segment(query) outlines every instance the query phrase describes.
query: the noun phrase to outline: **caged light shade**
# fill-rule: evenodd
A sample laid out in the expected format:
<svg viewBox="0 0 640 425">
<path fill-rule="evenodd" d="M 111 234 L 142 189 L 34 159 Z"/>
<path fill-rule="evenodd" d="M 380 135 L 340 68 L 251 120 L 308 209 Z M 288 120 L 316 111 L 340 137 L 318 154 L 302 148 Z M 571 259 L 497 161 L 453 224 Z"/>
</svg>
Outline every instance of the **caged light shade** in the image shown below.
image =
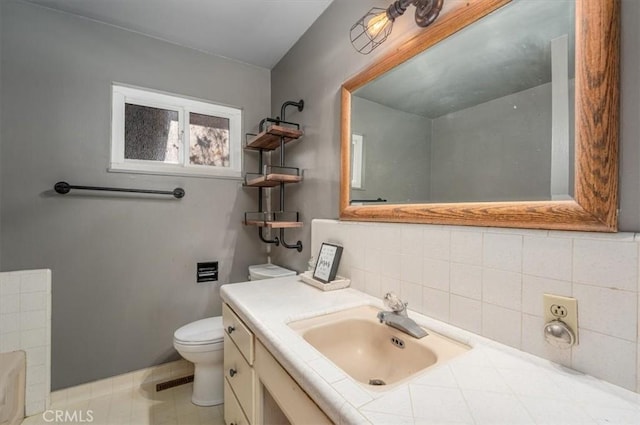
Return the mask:
<svg viewBox="0 0 640 425">
<path fill-rule="evenodd" d="M 357 51 L 363 54 L 368 54 L 385 41 L 391 33 L 394 20 L 388 16 L 386 9 L 378 8 L 374 7 L 368 11 L 365 15 L 352 26 L 350 32 L 350 39 L 352 44 Z"/>
<path fill-rule="evenodd" d="M 415 21 L 418 26 L 425 27 L 434 22 L 442 8 L 444 0 L 396 0 L 386 9 L 377 8 L 375 7 L 371 9 L 351 27 L 350 34 L 350 39 L 353 46 L 359 53 L 368 54 L 385 41 L 391 33 L 395 19 L 403 14 L 410 5 L 416 6 L 415 17 Z"/>
</svg>

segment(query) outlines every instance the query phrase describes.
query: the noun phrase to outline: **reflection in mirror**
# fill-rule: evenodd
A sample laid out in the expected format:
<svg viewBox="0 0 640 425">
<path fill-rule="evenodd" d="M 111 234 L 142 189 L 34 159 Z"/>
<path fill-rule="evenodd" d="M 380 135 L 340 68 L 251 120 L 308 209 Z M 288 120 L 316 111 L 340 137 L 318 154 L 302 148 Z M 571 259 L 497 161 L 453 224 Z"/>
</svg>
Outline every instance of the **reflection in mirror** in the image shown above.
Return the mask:
<svg viewBox="0 0 640 425">
<path fill-rule="evenodd" d="M 574 112 L 575 0 L 515 0 L 353 92 L 351 98 L 352 166 L 350 204 L 381 198 L 392 204 L 492 201 L 527 201 L 572 199 L 574 192 Z"/>
</svg>

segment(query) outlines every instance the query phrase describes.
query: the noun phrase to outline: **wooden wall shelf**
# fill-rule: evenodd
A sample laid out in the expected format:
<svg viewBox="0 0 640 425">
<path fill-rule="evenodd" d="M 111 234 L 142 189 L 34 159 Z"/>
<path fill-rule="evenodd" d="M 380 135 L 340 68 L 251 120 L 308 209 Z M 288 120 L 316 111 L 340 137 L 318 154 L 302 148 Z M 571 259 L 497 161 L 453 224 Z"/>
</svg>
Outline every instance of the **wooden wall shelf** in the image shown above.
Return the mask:
<svg viewBox="0 0 640 425">
<path fill-rule="evenodd" d="M 277 125 L 273 125 L 261 132 L 249 141 L 245 147 L 245 149 L 258 150 L 274 150 L 280 147 L 282 137 L 285 144 L 286 143 L 295 140 L 303 136 L 304 132 L 298 129 Z"/>
<path fill-rule="evenodd" d="M 273 187 L 277 186 L 281 183 L 297 183 L 302 181 L 302 176 L 291 175 L 285 174 L 275 174 L 271 174 L 263 175 L 257 175 L 254 177 L 246 176 L 244 186 L 249 187 Z"/>
<path fill-rule="evenodd" d="M 269 228 L 299 228 L 304 226 L 304 222 L 296 222 L 274 221 L 262 221 L 250 220 L 243 223 L 246 225 Z"/>
</svg>

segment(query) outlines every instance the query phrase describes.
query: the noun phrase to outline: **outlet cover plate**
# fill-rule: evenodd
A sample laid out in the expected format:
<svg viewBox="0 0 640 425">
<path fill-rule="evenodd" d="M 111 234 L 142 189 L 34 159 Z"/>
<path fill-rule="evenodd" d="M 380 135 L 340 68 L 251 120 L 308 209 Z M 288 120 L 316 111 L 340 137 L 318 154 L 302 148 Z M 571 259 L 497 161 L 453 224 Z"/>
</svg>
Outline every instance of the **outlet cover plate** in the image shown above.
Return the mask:
<svg viewBox="0 0 640 425">
<path fill-rule="evenodd" d="M 577 300 L 574 298 L 550 294 L 543 294 L 543 302 L 544 310 L 543 314 L 545 324 L 553 320 L 559 319 L 569 326 L 575 335 L 577 345 L 578 341 L 578 319 Z"/>
</svg>

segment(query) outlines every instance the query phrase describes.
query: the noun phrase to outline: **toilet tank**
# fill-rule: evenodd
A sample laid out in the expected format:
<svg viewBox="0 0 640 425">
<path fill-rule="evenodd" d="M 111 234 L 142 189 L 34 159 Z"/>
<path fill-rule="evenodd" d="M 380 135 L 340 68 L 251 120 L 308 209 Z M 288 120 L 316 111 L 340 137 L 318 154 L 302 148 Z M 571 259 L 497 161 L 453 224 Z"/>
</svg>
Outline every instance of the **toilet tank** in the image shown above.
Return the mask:
<svg viewBox="0 0 640 425">
<path fill-rule="evenodd" d="M 249 266 L 249 280 L 258 280 L 291 276 L 295 276 L 297 272 L 272 264 L 261 264 L 259 265 L 253 265 Z"/>
</svg>

